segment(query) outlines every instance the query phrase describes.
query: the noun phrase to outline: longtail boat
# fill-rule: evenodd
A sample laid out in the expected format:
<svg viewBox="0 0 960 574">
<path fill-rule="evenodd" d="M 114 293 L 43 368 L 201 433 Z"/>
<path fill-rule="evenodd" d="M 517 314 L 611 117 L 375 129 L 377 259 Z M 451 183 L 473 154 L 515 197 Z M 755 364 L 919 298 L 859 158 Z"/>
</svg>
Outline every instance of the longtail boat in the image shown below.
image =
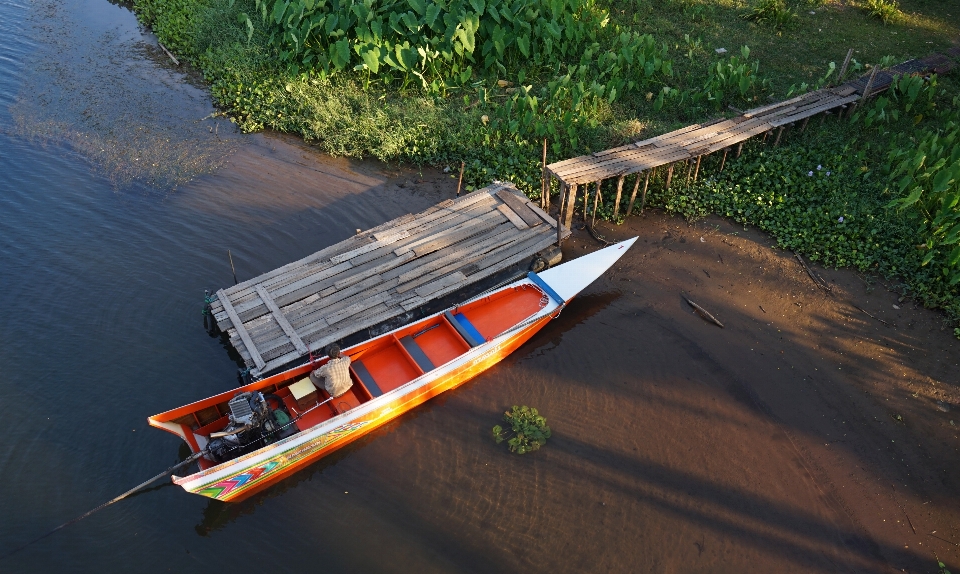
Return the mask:
<svg viewBox="0 0 960 574">
<path fill-rule="evenodd" d="M 529 339 L 560 312 L 569 301 L 612 266 L 635 241 L 636 237 L 521 279 L 446 310 L 343 350 L 342 354 L 351 357 L 350 374 L 353 385 L 347 392 L 333 399 L 311 381 L 309 373 L 327 362 L 328 357 L 310 358 L 307 363 L 242 387 L 147 418 L 150 425 L 180 436 L 198 458 L 200 470 L 186 477 L 174 476 L 172 481 L 192 493 L 223 501 L 238 501 L 271 485 L 290 474 L 361 437 L 437 395 L 463 383 L 496 364 Z"/>
</svg>

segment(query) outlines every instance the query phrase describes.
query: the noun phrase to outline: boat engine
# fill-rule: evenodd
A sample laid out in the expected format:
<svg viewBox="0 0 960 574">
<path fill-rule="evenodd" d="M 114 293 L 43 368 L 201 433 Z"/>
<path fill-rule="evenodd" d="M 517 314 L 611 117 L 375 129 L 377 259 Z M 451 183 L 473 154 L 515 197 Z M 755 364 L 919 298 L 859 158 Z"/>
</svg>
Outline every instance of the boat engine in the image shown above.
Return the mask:
<svg viewBox="0 0 960 574">
<path fill-rule="evenodd" d="M 293 434 L 297 431 L 292 425 L 284 427 L 291 419 L 283 408 L 283 404 L 278 397 L 257 392 L 245 392 L 238 394 L 228 402 L 230 410 L 229 423 L 223 431 L 210 434 L 212 440 L 208 443 L 206 458 L 217 463 L 224 462 Z M 273 411 L 269 404 L 268 398 L 276 399 L 280 407 Z"/>
</svg>

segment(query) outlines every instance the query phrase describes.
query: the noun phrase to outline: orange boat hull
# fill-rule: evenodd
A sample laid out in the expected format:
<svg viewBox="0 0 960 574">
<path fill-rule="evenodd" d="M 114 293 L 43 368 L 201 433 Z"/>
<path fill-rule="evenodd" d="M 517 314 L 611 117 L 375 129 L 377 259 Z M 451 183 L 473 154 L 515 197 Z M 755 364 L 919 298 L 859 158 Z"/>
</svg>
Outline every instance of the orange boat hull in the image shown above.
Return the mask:
<svg viewBox="0 0 960 574">
<path fill-rule="evenodd" d="M 491 349 L 483 353 L 474 361 L 467 362 L 450 372 L 438 377 L 435 381 L 400 396 L 373 412 L 350 421 L 314 439 L 306 445 L 301 445 L 280 453 L 265 461 L 249 466 L 243 465 L 230 475 L 207 482 L 202 481 L 205 471 L 173 480 L 190 492 L 223 501 L 239 501 L 276 483 L 291 474 L 362 437 L 434 397 L 466 382 L 493 366 L 517 349 L 544 326 L 552 317 L 548 315 L 525 327 L 507 339 L 491 345 Z"/>
</svg>

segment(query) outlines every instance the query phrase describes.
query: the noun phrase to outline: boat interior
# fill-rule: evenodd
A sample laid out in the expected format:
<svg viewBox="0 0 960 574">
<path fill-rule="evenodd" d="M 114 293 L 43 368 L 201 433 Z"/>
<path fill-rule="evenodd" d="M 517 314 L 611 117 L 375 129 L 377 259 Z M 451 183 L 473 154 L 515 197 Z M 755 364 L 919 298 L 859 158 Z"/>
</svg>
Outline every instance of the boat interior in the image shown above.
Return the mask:
<svg viewBox="0 0 960 574">
<path fill-rule="evenodd" d="M 292 424 L 284 425 L 295 429 L 279 436 L 284 437 L 313 427 L 393 390 L 451 361 L 533 315 L 548 304 L 549 298 L 536 286 L 526 283 L 497 291 L 477 300 L 344 350 L 341 355 L 351 356 L 350 375 L 354 384 L 348 391 L 332 400 L 323 388 L 312 382 L 309 373 L 328 361 L 325 357 L 243 387 L 155 416 L 152 420 L 182 425 L 184 431 L 193 434 L 198 445 L 190 445 L 196 451 L 211 439 L 211 434 L 223 431 L 230 423 L 231 401 L 238 393 L 249 391 L 263 393 L 271 411 L 281 411 Z M 219 464 L 201 457 L 200 463 L 202 470 Z"/>
</svg>

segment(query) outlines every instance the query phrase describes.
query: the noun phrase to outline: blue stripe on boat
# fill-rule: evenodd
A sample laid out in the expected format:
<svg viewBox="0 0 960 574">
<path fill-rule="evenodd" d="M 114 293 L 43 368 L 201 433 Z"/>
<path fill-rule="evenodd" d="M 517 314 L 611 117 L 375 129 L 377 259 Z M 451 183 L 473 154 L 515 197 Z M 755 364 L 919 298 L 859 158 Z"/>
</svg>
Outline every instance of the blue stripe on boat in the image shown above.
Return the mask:
<svg viewBox="0 0 960 574">
<path fill-rule="evenodd" d="M 461 314 L 454 315 L 448 311 L 443 314 L 451 324 L 472 348 L 478 346 L 486 342 L 486 340 L 465 316 Z"/>
<path fill-rule="evenodd" d="M 566 302 L 561 297 L 543 280 L 535 273 L 531 271 L 527 276 L 530 280 L 542 290 L 551 298 L 555 300 L 558 304 L 562 305 Z"/>
</svg>

